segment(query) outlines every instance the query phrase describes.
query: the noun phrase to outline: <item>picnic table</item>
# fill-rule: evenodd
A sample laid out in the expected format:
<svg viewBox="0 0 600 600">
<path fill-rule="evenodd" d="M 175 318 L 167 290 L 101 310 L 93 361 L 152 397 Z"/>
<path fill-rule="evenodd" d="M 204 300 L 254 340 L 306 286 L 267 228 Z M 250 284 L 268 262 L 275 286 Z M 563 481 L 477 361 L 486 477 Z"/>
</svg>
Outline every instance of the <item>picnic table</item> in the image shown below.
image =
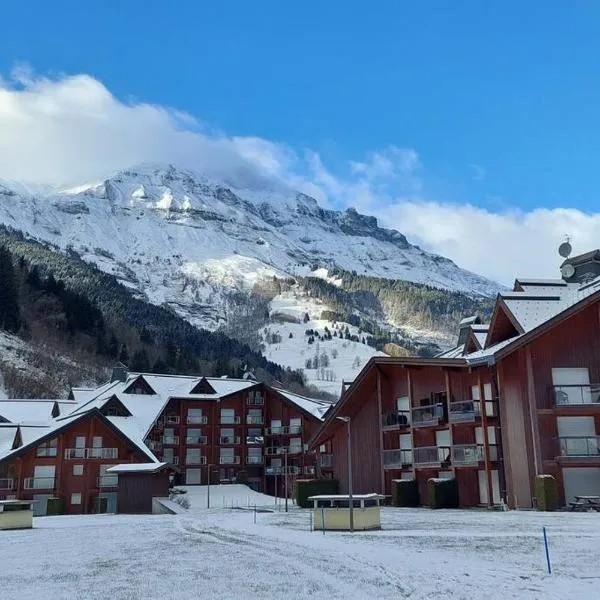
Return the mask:
<svg viewBox="0 0 600 600">
<path fill-rule="evenodd" d="M 582 511 L 595 510 L 600 512 L 600 496 L 592 495 L 581 495 L 579 496 L 575 496 L 575 501 L 570 502 L 570 510 L 575 511 Z"/>
</svg>

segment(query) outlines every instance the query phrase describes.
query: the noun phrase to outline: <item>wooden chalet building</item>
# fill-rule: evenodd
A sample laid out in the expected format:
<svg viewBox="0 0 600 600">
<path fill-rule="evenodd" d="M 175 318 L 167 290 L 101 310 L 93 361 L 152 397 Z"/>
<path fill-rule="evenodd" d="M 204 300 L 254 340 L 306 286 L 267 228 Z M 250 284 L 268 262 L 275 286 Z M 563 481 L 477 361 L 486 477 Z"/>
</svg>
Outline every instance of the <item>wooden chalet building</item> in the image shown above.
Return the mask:
<svg viewBox="0 0 600 600">
<path fill-rule="evenodd" d="M 109 512 L 116 512 L 119 478 L 114 466 L 133 463 L 165 463 L 178 469 L 178 484 L 206 484 L 210 475 L 212 483 L 243 481 L 261 492 L 284 494 L 286 476 L 290 494 L 294 478 L 331 472 L 331 458 L 324 445 L 322 455 L 308 452 L 308 441 L 317 431 L 330 404 L 300 396 L 247 379 L 211 378 L 128 373 L 125 369 L 115 369 L 111 382 L 94 389 L 73 388 L 67 400 L 0 400 L 0 499 L 34 499 L 36 515 L 47 514 L 50 499 L 58 498 L 61 512 L 72 514 L 94 512 L 102 505 Z"/>
<path fill-rule="evenodd" d="M 513 291 L 499 294 L 489 325 L 474 317 L 461 321 L 457 347 L 432 359 L 373 357 L 344 393 L 311 443 L 315 448 L 324 443 L 332 444 L 334 474 L 345 492 L 347 487 L 347 425 L 337 417 L 351 417 L 353 484 L 355 493 L 379 492 L 390 495 L 392 479 L 417 478 L 422 500 L 430 477 L 456 477 L 461 506 L 492 505 L 503 501 L 512 507 L 530 508 L 534 503 L 534 476 L 548 473 L 557 479 L 562 504 L 566 504 L 577 495 L 600 495 L 600 250 L 564 261 L 562 272 L 569 276 L 558 280 L 516 280 Z"/>
</svg>

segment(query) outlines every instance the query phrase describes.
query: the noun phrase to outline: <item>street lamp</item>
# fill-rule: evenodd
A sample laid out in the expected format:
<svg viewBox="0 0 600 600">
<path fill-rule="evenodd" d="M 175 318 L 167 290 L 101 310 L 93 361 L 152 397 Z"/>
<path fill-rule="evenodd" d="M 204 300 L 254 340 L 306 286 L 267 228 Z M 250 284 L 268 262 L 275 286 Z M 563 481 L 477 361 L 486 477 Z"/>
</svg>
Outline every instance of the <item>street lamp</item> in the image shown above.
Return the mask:
<svg viewBox="0 0 600 600">
<path fill-rule="evenodd" d="M 352 482 L 353 479 L 352 474 L 352 464 L 351 441 L 351 421 L 350 417 L 342 416 L 338 416 L 337 419 L 346 423 L 347 427 L 347 450 L 348 472 L 348 485 L 349 507 L 349 519 L 350 531 L 353 532 L 354 530 L 353 497 Z"/>
<path fill-rule="evenodd" d="M 210 508 L 210 495 L 211 475 L 211 469 L 212 465 L 210 463 L 208 466 L 208 478 L 207 497 L 207 508 Z"/>
<path fill-rule="evenodd" d="M 285 512 L 288 513 L 288 473 L 287 462 L 288 448 L 286 447 L 281 449 L 284 455 L 284 468 L 285 500 Z"/>
</svg>

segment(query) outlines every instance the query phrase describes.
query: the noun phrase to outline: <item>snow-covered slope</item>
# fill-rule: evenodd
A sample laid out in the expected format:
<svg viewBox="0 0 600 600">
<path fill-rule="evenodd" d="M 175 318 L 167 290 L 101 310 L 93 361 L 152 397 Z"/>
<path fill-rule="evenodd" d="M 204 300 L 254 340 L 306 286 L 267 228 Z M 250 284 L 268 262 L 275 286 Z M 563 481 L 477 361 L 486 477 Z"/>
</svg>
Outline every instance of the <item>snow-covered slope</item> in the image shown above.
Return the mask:
<svg viewBox="0 0 600 600">
<path fill-rule="evenodd" d="M 448 259 L 430 254 L 409 243 L 401 233 L 379 227 L 375 218 L 361 215 L 352 209 L 342 212 L 325 210 L 312 198 L 267 180 L 250 188 L 237 177 L 235 185 L 213 180 L 198 174 L 162 165 L 146 165 L 118 173 L 104 181 L 65 190 L 51 190 L 6 181 L 0 182 L 0 222 L 64 249 L 71 249 L 113 275 L 152 303 L 167 305 L 197 326 L 214 329 L 228 322 L 233 306 L 230 292 L 253 290 L 275 276 L 280 278 L 311 275 L 326 277 L 333 268 L 384 278 L 406 280 L 482 296 L 494 294 L 498 289 L 497 284 L 461 269 Z"/>
</svg>

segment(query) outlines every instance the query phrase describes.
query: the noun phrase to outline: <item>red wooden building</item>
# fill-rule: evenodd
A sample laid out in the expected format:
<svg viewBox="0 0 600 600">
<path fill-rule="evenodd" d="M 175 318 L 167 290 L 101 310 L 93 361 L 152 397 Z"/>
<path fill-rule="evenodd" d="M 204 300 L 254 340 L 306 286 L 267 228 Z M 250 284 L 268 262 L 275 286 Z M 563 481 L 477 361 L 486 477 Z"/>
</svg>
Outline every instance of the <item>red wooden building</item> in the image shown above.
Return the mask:
<svg viewBox="0 0 600 600">
<path fill-rule="evenodd" d="M 207 378 L 128 373 L 123 369 L 116 369 L 111 382 L 94 389 L 73 388 L 67 401 L 0 401 L 0 499 L 16 497 L 35 500 L 35 514 L 45 514 L 58 497 L 61 511 L 76 514 L 96 511 L 103 507 L 113 513 L 117 507 L 119 475 L 108 470 L 118 464 L 160 462 L 177 467 L 180 484 L 206 484 L 210 475 L 212 482 L 244 481 L 257 490 L 282 494 L 286 483 L 290 494 L 295 477 L 331 472 L 331 457 L 324 446 L 322 453 L 308 452 L 308 441 L 316 432 L 330 404 L 300 396 L 247 379 Z"/>
<path fill-rule="evenodd" d="M 558 280 L 516 280 L 513 291 L 499 294 L 490 323 L 482 324 L 475 316 L 461 322 L 457 347 L 433 359 L 374 357 L 342 395 L 311 444 L 317 446 L 325 442 L 332 443 L 335 475 L 345 490 L 347 478 L 347 430 L 340 416 L 351 418 L 353 483 L 356 493 L 378 492 L 390 494 L 392 479 L 416 478 L 423 498 L 429 477 L 455 477 L 462 506 L 498 504 L 502 501 L 513 507 L 531 507 L 534 502 L 534 481 L 537 474 L 551 474 L 556 478 L 564 505 L 578 495 L 600 495 L 600 273 L 600 251 L 564 261 L 573 268 L 562 269 L 570 277 Z"/>
</svg>

